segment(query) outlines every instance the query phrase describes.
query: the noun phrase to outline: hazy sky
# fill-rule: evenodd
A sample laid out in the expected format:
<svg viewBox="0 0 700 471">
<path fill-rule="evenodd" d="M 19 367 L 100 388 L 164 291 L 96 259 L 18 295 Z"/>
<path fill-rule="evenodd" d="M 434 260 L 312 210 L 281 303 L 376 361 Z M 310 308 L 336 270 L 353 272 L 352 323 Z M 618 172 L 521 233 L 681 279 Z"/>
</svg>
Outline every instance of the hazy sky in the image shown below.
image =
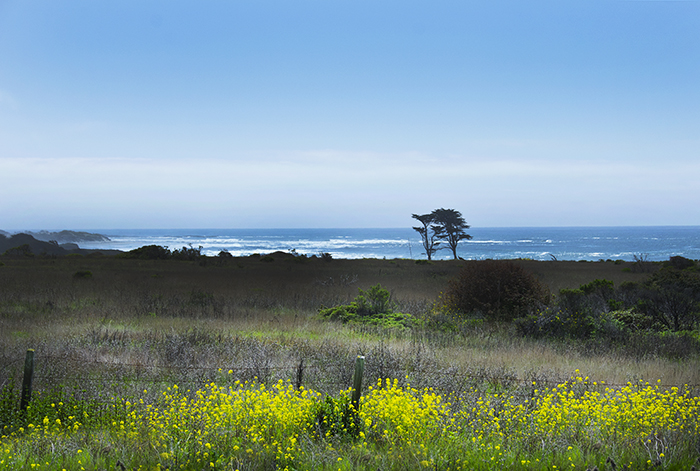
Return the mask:
<svg viewBox="0 0 700 471">
<path fill-rule="evenodd" d="M 441 207 L 458 209 L 473 227 L 502 226 L 633 225 L 700 224 L 700 1 L 414 1 L 350 0 L 62 1 L 0 0 L 0 229 L 355 227 L 409 227 L 412 215 Z"/>
</svg>

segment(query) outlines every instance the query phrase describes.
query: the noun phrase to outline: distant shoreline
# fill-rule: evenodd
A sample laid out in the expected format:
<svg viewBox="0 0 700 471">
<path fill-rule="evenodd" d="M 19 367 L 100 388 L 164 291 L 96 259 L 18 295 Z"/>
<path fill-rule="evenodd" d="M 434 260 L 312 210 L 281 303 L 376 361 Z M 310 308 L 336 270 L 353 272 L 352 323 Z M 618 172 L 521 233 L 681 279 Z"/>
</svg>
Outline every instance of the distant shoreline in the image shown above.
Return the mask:
<svg viewBox="0 0 700 471">
<path fill-rule="evenodd" d="M 390 229 L 142 229 L 115 229 L 107 231 L 31 231 L 23 233 L 47 244 L 54 243 L 53 247 L 45 246 L 34 251 L 51 253 L 56 244 L 69 251 L 81 250 L 90 252 L 123 253 L 142 247 L 154 245 L 173 250 L 201 248 L 201 256 L 214 257 L 225 251 L 235 257 L 243 257 L 253 254 L 267 254 L 278 251 L 310 256 L 328 253 L 335 259 L 426 259 L 418 233 L 408 227 Z M 544 227 L 522 228 L 470 228 L 468 232 L 474 237 L 459 244 L 458 255 L 465 259 L 477 260 L 488 259 L 577 260 L 597 261 L 602 260 L 636 260 L 663 261 L 677 255 L 692 259 L 700 259 L 700 226 L 621 226 L 617 227 L 564 228 Z M 434 256 L 434 260 L 445 260 L 453 258 L 449 250 L 441 250 Z M 8 231 L 0 231 L 7 236 Z"/>
</svg>

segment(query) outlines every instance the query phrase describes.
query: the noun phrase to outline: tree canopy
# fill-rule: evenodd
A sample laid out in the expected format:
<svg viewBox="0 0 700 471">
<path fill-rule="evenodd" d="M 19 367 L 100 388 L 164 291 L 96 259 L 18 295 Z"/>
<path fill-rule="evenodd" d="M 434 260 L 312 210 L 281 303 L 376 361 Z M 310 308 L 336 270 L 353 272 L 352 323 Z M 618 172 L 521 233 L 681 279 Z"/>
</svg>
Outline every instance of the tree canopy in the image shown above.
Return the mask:
<svg viewBox="0 0 700 471">
<path fill-rule="evenodd" d="M 462 240 L 468 240 L 473 237 L 464 231 L 471 226 L 468 225 L 460 212 L 453 209 L 447 209 L 441 208 L 435 210 L 431 213 L 434 217 L 434 223 L 438 226 L 442 228 L 441 234 L 438 238 L 445 240 L 452 252 L 455 260 L 457 257 L 457 249 L 458 243 Z"/>
<path fill-rule="evenodd" d="M 422 223 L 423 226 L 413 227 L 421 236 L 423 246 L 428 259 L 431 260 L 435 252 L 440 249 L 439 244 L 444 241 L 452 252 L 455 259 L 457 259 L 457 246 L 461 240 L 470 240 L 472 237 L 464 231 L 469 228 L 461 213 L 453 209 L 447 209 L 442 208 L 431 211 L 431 213 L 421 215 L 413 214 L 412 217 Z"/>
<path fill-rule="evenodd" d="M 442 228 L 434 223 L 435 219 L 433 213 L 421 215 L 413 214 L 412 217 L 422 223 L 423 226 L 413 227 L 421 236 L 423 246 L 428 259 L 431 260 L 434 253 L 438 250 L 438 246 L 440 243 L 439 239 L 442 233 Z"/>
</svg>

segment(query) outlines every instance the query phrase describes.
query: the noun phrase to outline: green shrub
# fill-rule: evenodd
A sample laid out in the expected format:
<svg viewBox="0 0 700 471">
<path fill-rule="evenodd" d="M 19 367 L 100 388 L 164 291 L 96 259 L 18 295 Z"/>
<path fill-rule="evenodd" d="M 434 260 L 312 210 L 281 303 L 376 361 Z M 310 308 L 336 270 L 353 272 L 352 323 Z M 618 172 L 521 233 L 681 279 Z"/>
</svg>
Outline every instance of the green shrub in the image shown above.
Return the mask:
<svg viewBox="0 0 700 471">
<path fill-rule="evenodd" d="M 635 283 L 625 283 L 616 289 L 613 282 L 605 279 L 596 279 L 575 289 L 561 289 L 555 305 L 545 310 L 516 321 L 516 328 L 521 334 L 538 337 L 572 338 L 581 339 L 604 338 L 610 340 L 616 340 L 631 331 L 647 328 L 653 323 L 650 317 L 636 311 L 633 307 L 638 298 L 638 291 Z"/>
<path fill-rule="evenodd" d="M 615 298 L 615 289 L 613 281 L 597 279 L 589 283 L 582 285 L 576 289 L 562 289 L 559 294 L 558 303 L 559 308 L 567 311 L 588 314 L 595 312 L 619 309 L 623 307 Z"/>
<path fill-rule="evenodd" d="M 391 292 L 377 284 L 366 291 L 358 288 L 359 294 L 350 304 L 320 309 L 320 315 L 331 320 L 340 321 L 344 323 L 359 323 L 385 327 L 411 327 L 418 324 L 418 320 L 410 314 L 392 312 L 396 306 L 391 300 Z"/>
<path fill-rule="evenodd" d="M 514 323 L 519 334 L 539 338 L 544 337 L 574 339 L 604 339 L 610 341 L 617 341 L 625 337 L 630 329 L 622 319 L 632 315 L 627 311 L 599 311 L 584 313 L 551 308 L 535 314 L 531 314 L 523 318 L 516 319 Z"/>
<path fill-rule="evenodd" d="M 88 270 L 83 270 L 85 271 L 78 271 L 72 276 L 77 279 L 88 279 L 93 277 L 92 272 Z"/>
<path fill-rule="evenodd" d="M 451 311 L 455 311 L 467 314 L 478 313 L 491 320 L 511 320 L 515 318 L 524 316 L 549 302 L 550 296 L 549 290 L 531 273 L 527 271 L 519 265 L 508 261 L 485 260 L 468 263 L 462 270 L 457 278 L 451 281 L 444 297 L 444 308 Z"/>
<path fill-rule="evenodd" d="M 378 285 L 372 286 L 368 291 L 364 291 L 358 288 L 359 294 L 354 301 L 357 305 L 357 313 L 360 315 L 370 315 L 387 313 L 391 313 L 395 306 L 391 300 L 391 293 L 386 289 L 377 284 Z"/>
<path fill-rule="evenodd" d="M 674 257 L 663 268 L 650 275 L 648 279 L 641 283 L 626 282 L 615 288 L 612 282 L 607 280 L 595 280 L 576 289 L 562 289 L 554 307 L 515 321 L 517 329 L 522 335 L 588 339 L 604 339 L 617 342 L 623 337 L 635 332 L 652 332 L 656 333 L 690 331 L 694 329 L 700 316 L 700 275 L 686 259 Z M 679 345 L 686 340 L 678 340 Z"/>
<path fill-rule="evenodd" d="M 274 258 L 269 255 L 266 255 L 260 258 L 261 263 L 262 262 L 270 263 L 275 261 Z"/>
<path fill-rule="evenodd" d="M 5 251 L 3 255 L 10 256 L 15 256 L 19 255 L 33 258 L 34 254 L 29 244 L 22 244 L 22 245 L 15 247 L 9 249 Z"/>
</svg>

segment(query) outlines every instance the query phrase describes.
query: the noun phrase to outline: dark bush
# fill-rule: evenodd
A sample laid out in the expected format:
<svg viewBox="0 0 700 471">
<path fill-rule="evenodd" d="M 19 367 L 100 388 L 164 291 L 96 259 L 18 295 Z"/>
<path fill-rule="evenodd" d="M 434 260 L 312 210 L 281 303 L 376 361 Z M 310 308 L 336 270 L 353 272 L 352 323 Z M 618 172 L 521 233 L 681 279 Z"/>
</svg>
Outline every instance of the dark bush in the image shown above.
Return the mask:
<svg viewBox="0 0 700 471">
<path fill-rule="evenodd" d="M 15 247 L 9 249 L 5 251 L 3 255 L 15 256 L 18 255 L 30 257 L 35 256 L 29 244 L 22 244 L 22 245 Z"/>
<path fill-rule="evenodd" d="M 655 356 L 674 359 L 682 359 L 696 356 L 700 351 L 700 341 L 691 334 L 686 332 L 664 332 L 641 331 L 637 332 L 630 332 L 615 341 L 601 337 L 588 340 L 581 343 L 581 353 L 594 355 L 611 354 L 620 355 L 635 358 L 647 358 Z"/>
<path fill-rule="evenodd" d="M 603 311 L 581 312 L 564 310 L 554 307 L 540 312 L 536 314 L 532 314 L 515 320 L 516 329 L 520 334 L 537 338 L 542 337 L 576 339 L 592 339 L 596 338 L 614 341 L 623 339 L 629 329 L 623 320 L 633 315 L 628 311 Z"/>
<path fill-rule="evenodd" d="M 665 328 L 675 331 L 693 330 L 700 314 L 700 273 L 688 270 L 680 270 L 669 266 L 663 268 L 652 275 L 640 287 L 640 298 L 636 306 L 639 311 L 651 317 L 659 324 Z"/>
<path fill-rule="evenodd" d="M 132 250 L 118 256 L 124 258 L 131 259 L 154 260 L 166 260 L 171 258 L 172 254 L 168 248 L 156 245 L 150 245 L 137 248 Z"/>
<path fill-rule="evenodd" d="M 667 263 L 670 266 L 676 269 L 681 270 L 692 268 L 696 267 L 696 262 L 690 259 L 680 256 L 672 256 Z"/>
<path fill-rule="evenodd" d="M 492 320 L 510 320 L 524 316 L 549 302 L 550 294 L 547 288 L 531 273 L 513 262 L 488 260 L 471 262 L 464 267 L 457 278 L 451 281 L 444 298 L 445 306 L 448 310 L 461 312 L 466 314 L 479 313 Z"/>
<path fill-rule="evenodd" d="M 78 271 L 72 276 L 77 279 L 88 279 L 93 277 L 91 276 L 93 276 L 91 271 L 86 270 L 84 271 Z"/>
<path fill-rule="evenodd" d="M 225 265 L 229 263 L 234 259 L 233 255 L 230 252 L 223 250 L 217 254 L 216 259 L 218 265 Z"/>
<path fill-rule="evenodd" d="M 576 289 L 563 289 L 553 306 L 540 312 L 515 320 L 516 329 L 520 334 L 528 336 L 583 340 L 582 344 L 596 351 L 618 351 L 625 354 L 634 355 L 647 353 L 676 358 L 692 355 L 700 349 L 700 342 L 696 332 L 692 332 L 700 318 L 700 274 L 687 259 L 672 257 L 661 269 L 654 272 L 643 282 L 626 282 L 615 288 L 612 282 L 604 280 L 595 280 Z"/>
<path fill-rule="evenodd" d="M 189 247 L 184 247 L 180 250 L 174 250 L 171 255 L 173 259 L 177 260 L 188 261 L 195 261 L 199 260 L 202 256 L 201 252 L 204 247 L 200 246 L 198 248 L 194 248 L 190 245 Z"/>
<path fill-rule="evenodd" d="M 589 283 L 582 285 L 576 289 L 564 289 L 560 290 L 559 296 L 557 304 L 560 309 L 571 313 L 588 314 L 595 312 L 620 309 L 624 306 L 616 299 L 614 284 L 612 281 L 597 279 Z"/>
</svg>

